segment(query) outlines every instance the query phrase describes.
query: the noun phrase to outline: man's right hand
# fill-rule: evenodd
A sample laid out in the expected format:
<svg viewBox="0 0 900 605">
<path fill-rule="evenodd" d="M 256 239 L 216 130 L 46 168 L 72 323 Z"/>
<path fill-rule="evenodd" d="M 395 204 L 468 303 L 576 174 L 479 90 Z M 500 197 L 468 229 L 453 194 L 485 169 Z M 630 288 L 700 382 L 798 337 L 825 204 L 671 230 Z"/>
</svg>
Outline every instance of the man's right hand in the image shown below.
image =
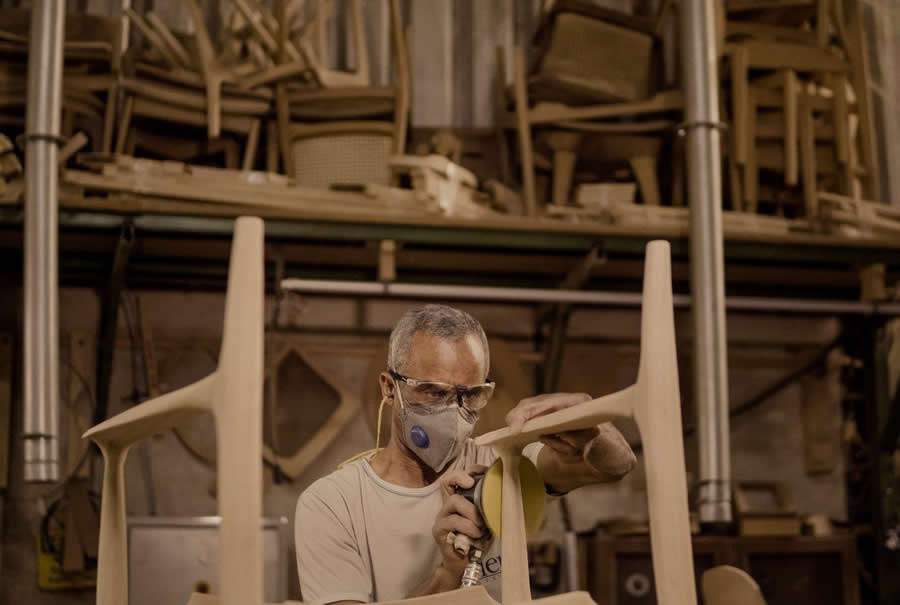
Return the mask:
<svg viewBox="0 0 900 605">
<path fill-rule="evenodd" d="M 447 573 L 448 579 L 453 585 L 450 589 L 458 588 L 465 568 L 468 561 L 467 557 L 456 552 L 453 546 L 453 540 L 448 540 L 448 536 L 451 532 L 467 536 L 474 541 L 480 539 L 485 531 L 483 522 L 474 505 L 464 497 L 456 493 L 456 488 L 468 489 L 474 485 L 475 481 L 470 474 L 462 471 L 449 471 L 440 478 L 441 487 L 444 497 L 444 504 L 432 528 L 433 536 L 441 552 L 442 558 L 442 567 Z M 472 469 L 473 473 L 483 470 L 483 468 Z"/>
</svg>

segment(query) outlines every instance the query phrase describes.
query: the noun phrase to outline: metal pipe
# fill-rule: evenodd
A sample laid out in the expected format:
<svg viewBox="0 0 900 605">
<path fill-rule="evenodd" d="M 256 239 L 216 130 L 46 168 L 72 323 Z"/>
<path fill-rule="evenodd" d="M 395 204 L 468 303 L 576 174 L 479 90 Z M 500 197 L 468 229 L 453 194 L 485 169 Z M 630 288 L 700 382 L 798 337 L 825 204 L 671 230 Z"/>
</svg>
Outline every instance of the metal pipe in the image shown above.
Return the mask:
<svg viewBox="0 0 900 605">
<path fill-rule="evenodd" d="M 373 282 L 338 280 L 291 279 L 282 279 L 281 286 L 283 290 L 309 294 L 431 299 L 448 300 L 465 300 L 485 302 L 506 302 L 520 304 L 548 303 L 555 304 L 571 304 L 585 306 L 640 307 L 642 299 L 640 294 L 613 292 L 526 288 L 520 288 Z M 736 311 L 812 314 L 881 315 L 900 315 L 900 303 L 888 303 L 878 304 L 861 302 L 833 301 L 812 301 L 799 299 L 748 297 L 729 297 L 724 300 L 727 308 Z M 673 300 L 675 308 L 687 308 L 691 307 L 692 297 L 685 295 L 674 295 Z"/>
<path fill-rule="evenodd" d="M 26 150 L 24 297 L 24 477 L 29 483 L 59 480 L 58 279 L 57 210 L 58 195 L 57 147 L 59 143 L 61 104 L 62 54 L 64 31 L 65 3 L 54 0 L 40 0 L 33 3 L 29 45 Z"/>
<path fill-rule="evenodd" d="M 681 21 L 682 71 L 684 78 L 686 150 L 690 207 L 690 254 L 694 341 L 694 390 L 696 402 L 699 443 L 699 516 L 701 523 L 722 524 L 731 522 L 731 510 L 729 418 L 724 280 L 724 254 L 721 207 L 722 191 L 717 68 L 717 45 L 715 3 L 708 0 L 685 0 L 682 4 Z"/>
</svg>

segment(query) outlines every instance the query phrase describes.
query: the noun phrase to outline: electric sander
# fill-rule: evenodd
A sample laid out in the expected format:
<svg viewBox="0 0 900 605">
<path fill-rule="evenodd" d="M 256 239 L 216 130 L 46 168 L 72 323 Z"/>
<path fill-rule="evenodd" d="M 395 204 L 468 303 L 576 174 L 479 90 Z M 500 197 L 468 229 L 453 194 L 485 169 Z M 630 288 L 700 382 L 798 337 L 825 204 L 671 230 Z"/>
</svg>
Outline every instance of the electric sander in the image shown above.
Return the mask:
<svg viewBox="0 0 900 605">
<path fill-rule="evenodd" d="M 448 540 L 452 539 L 454 550 L 462 556 L 468 556 L 469 562 L 463 574 L 461 586 L 467 587 L 479 584 L 483 574 L 481 562 L 484 552 L 496 537 L 502 539 L 501 515 L 502 507 L 502 461 L 498 458 L 484 473 L 473 475 L 475 482 L 471 488 L 465 489 L 457 488 L 457 492 L 473 503 L 486 528 L 485 536 L 474 542 L 467 536 L 460 534 L 448 534 Z M 545 499 L 545 485 L 537 469 L 527 457 L 521 456 L 519 460 L 519 473 L 526 532 L 529 537 L 539 529 L 543 519 Z"/>
</svg>

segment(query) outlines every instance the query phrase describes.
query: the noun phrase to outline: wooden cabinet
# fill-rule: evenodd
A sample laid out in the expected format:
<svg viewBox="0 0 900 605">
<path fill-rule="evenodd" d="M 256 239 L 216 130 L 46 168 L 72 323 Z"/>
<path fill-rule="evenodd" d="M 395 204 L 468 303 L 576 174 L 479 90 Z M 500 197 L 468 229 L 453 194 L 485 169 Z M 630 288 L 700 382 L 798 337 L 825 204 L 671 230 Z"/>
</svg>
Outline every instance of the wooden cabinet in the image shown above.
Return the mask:
<svg viewBox="0 0 900 605">
<path fill-rule="evenodd" d="M 854 540 L 849 534 L 827 538 L 693 537 L 694 564 L 699 596 L 699 580 L 705 570 L 720 565 L 731 565 L 747 570 L 758 583 L 769 605 L 859 605 Z M 653 575 L 649 537 L 617 537 L 598 536 L 594 540 L 588 567 L 592 571 L 588 579 L 588 587 L 596 602 L 611 605 L 653 605 L 657 604 Z"/>
</svg>

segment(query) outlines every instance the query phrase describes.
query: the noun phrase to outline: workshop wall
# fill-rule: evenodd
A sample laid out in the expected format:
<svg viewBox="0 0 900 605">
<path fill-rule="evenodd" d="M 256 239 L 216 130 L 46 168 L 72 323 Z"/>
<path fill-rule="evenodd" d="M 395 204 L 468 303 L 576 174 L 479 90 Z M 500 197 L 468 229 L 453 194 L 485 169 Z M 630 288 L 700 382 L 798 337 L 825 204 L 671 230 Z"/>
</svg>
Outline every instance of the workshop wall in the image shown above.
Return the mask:
<svg viewBox="0 0 900 605">
<path fill-rule="evenodd" d="M 841 459 L 830 472 L 809 477 L 804 469 L 804 387 L 797 383 L 754 410 L 732 421 L 732 461 L 734 478 L 785 481 L 793 491 L 799 513 L 821 512 L 840 519 L 845 517 L 845 492 Z M 304 329 L 296 338 L 350 389 L 363 389 L 372 355 L 409 303 L 379 300 L 365 304 L 345 299 L 311 298 L 288 304 L 281 314 L 282 324 Z M 729 317 L 731 406 L 737 405 L 804 362 L 836 333 L 834 320 L 789 317 L 733 315 Z M 140 292 L 140 303 L 155 344 L 161 385 L 165 391 L 203 375 L 214 367 L 225 300 L 220 294 L 180 292 Z M 214 470 L 190 455 L 171 432 L 149 440 L 133 450 L 127 466 L 129 515 L 206 516 L 216 511 Z M 636 376 L 640 317 L 636 310 L 584 310 L 573 313 L 570 335 L 575 341 L 566 348 L 559 389 L 600 394 L 627 386 Z M 271 472 L 265 472 L 264 514 L 292 518 L 297 495 L 313 481 L 335 469 L 340 462 L 374 444 L 371 430 L 361 413 L 293 484 L 274 484 Z M 621 484 L 582 490 L 567 497 L 576 529 L 588 529 L 600 521 L 639 515 L 646 509 L 642 466 Z M 34 532 L 42 506 L 34 490 L 24 493 L 19 468 L 21 452 L 13 454 L 14 473 L 6 519 L 4 572 L 33 569 Z M 533 318 L 529 308 L 494 305 L 459 305 L 479 317 L 491 337 L 501 336 L 523 355 L 526 370 L 533 375 L 535 355 L 530 353 Z M 121 313 L 112 381 L 110 415 L 122 411 L 133 403 L 136 382 L 141 389 L 141 368 L 132 362 L 129 313 Z M 63 356 L 71 355 L 70 336 L 84 335 L 94 343 L 99 314 L 98 298 L 92 290 L 62 291 L 61 326 Z M 690 396 L 690 314 L 677 314 L 685 419 L 694 422 Z M 33 587 L 33 573 L 11 573 L 17 595 L 35 594 L 29 602 L 39 605 L 50 601 Z M 93 351 L 79 360 L 67 358 L 61 370 L 61 383 L 75 394 L 78 384 L 66 369 L 87 363 L 89 380 Z M 192 427 L 193 443 L 212 443 L 211 424 Z M 64 427 L 74 409 L 86 414 L 90 406 L 80 393 L 73 407 L 64 407 Z M 90 595 L 71 593 L 53 603 L 90 603 Z M 688 467 L 696 469 L 696 441 L 687 439 Z M 556 507 L 552 507 L 546 532 L 555 534 L 560 528 Z M 639 440 L 633 426 L 620 427 L 632 442 Z M 304 405 L 302 388 L 296 388 L 296 406 Z M 839 451 L 839 428 L 834 428 L 832 445 Z M 361 329 L 362 337 L 349 334 Z"/>
</svg>

